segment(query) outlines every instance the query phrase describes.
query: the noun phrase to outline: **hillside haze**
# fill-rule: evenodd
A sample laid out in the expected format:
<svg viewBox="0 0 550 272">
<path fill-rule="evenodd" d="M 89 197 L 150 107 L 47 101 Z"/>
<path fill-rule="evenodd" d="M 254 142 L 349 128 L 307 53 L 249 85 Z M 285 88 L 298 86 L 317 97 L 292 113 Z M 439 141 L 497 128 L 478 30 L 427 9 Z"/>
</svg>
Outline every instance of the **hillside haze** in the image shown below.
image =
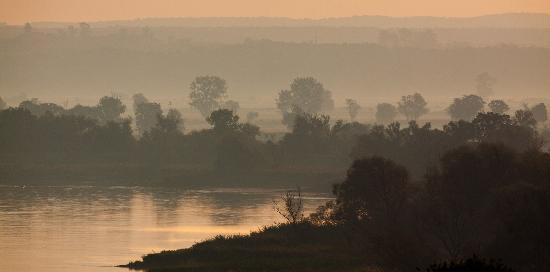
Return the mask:
<svg viewBox="0 0 550 272">
<path fill-rule="evenodd" d="M 172 101 L 180 106 L 186 106 L 190 82 L 198 75 L 217 75 L 227 80 L 230 98 L 239 100 L 245 106 L 273 107 L 276 94 L 289 86 L 291 80 L 298 76 L 314 76 L 332 91 L 339 104 L 345 97 L 353 97 L 365 103 L 376 100 L 387 99 L 394 101 L 404 94 L 413 91 L 421 92 L 437 100 L 447 101 L 451 97 L 474 92 L 475 76 L 486 71 L 497 79 L 494 95 L 513 98 L 520 91 L 534 97 L 543 97 L 548 93 L 550 64 L 550 15 L 517 13 L 464 18 L 364 16 L 320 19 L 260 18 L 153 18 L 122 21 L 90 22 L 86 24 L 43 22 L 32 23 L 27 26 L 0 26 L 0 92 L 10 104 L 16 104 L 25 98 L 37 97 L 44 101 L 69 101 L 73 103 L 95 103 L 96 97 L 114 92 L 128 97 L 140 91 L 149 96 Z"/>
<path fill-rule="evenodd" d="M 474 28 L 550 28 L 550 15 L 542 13 L 509 13 L 507 14 L 498 14 L 470 17 L 463 17 L 459 18 L 424 16 L 406 17 L 372 16 L 358 16 L 334 18 L 312 19 L 302 19 L 279 17 L 207 17 L 157 18 L 141 18 L 133 20 L 104 21 L 100 22 L 91 22 L 92 26 L 101 27 L 126 26 L 173 27 L 264 27 L 283 26 L 287 27 L 312 26 L 351 27 L 377 27 L 381 28 L 394 27 L 433 28 L 463 28 L 467 27 Z M 54 27 L 65 26 L 80 22 L 32 22 L 38 27 Z"/>
</svg>

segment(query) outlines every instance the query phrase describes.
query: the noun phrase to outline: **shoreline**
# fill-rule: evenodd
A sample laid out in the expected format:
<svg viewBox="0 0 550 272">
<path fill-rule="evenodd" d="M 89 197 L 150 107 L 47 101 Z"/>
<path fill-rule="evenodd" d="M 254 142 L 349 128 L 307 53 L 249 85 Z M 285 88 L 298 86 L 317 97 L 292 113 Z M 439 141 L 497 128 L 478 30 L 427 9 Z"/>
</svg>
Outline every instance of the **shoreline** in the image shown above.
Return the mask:
<svg viewBox="0 0 550 272">
<path fill-rule="evenodd" d="M 174 167 L 154 168 L 138 164 L 112 164 L 108 163 L 78 164 L 5 164 L 0 164 L 0 185 L 21 185 L 32 186 L 37 185 L 60 186 L 77 186 L 81 185 L 102 186 L 130 186 L 188 188 L 213 187 L 224 187 L 233 188 L 237 187 L 260 188 L 294 188 L 298 186 L 309 191 L 322 192 L 330 192 L 333 184 L 340 182 L 345 178 L 345 170 L 333 169 L 260 169 L 248 171 L 215 171 L 211 169 L 183 165 Z"/>
</svg>

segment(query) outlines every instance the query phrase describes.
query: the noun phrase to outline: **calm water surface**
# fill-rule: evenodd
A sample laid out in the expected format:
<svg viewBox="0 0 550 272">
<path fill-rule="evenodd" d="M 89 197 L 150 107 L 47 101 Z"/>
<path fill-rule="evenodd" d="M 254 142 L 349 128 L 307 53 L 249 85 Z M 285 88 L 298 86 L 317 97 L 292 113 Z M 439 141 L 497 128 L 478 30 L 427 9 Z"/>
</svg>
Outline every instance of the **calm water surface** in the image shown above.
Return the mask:
<svg viewBox="0 0 550 272">
<path fill-rule="evenodd" d="M 233 189 L 191 190 L 175 189 L 156 189 L 136 187 L 26 187 L 0 186 L 0 271 L 128 271 L 112 266 L 137 259 L 145 253 L 158 252 L 164 249 L 174 249 L 188 247 L 194 243 L 218 234 L 245 233 L 282 220 L 273 210 L 273 200 L 280 196 L 283 190 Z M 306 212 L 310 212 L 328 200 L 329 194 L 305 194 L 305 201 Z"/>
</svg>

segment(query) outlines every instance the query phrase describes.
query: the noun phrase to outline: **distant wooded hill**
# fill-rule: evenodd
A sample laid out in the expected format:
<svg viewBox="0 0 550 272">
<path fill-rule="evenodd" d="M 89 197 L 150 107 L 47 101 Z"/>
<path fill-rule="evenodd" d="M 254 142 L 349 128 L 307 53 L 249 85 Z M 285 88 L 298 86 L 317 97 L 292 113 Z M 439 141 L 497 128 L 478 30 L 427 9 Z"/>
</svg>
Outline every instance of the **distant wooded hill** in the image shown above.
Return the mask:
<svg viewBox="0 0 550 272">
<path fill-rule="evenodd" d="M 375 16 L 360 16 L 333 18 L 317 19 L 295 19 L 289 18 L 255 17 L 249 18 L 229 17 L 223 18 L 217 17 L 195 18 L 145 18 L 133 20 L 117 21 L 91 22 L 92 26 L 102 27 L 111 26 L 148 26 L 152 27 L 156 26 L 173 27 L 222 27 L 250 26 L 260 27 L 271 26 L 330 26 L 377 27 L 381 28 L 402 27 L 425 28 L 459 28 L 468 27 L 477 28 L 481 27 L 498 28 L 546 28 L 550 27 L 550 14 L 536 13 L 507 13 L 472 17 L 455 18 L 447 17 L 397 17 Z M 36 25 L 42 27 L 56 27 L 69 25 L 68 23 L 46 22 L 37 22 Z"/>
<path fill-rule="evenodd" d="M 550 82 L 550 48 L 536 48 L 507 46 L 480 48 L 463 47 L 435 49 L 403 47 L 388 47 L 372 44 L 333 44 L 287 43 L 260 41 L 228 45 L 215 44 L 203 45 L 182 41 L 162 42 L 133 38 L 123 39 L 91 37 L 87 39 L 64 39 L 45 42 L 24 39 L 0 43 L 0 92 L 4 98 L 24 93 L 29 97 L 47 98 L 52 96 L 73 97 L 99 96 L 113 92 L 133 93 L 142 92 L 151 97 L 168 96 L 178 100 L 188 96 L 190 82 L 198 75 L 217 75 L 227 80 L 230 96 L 244 104 L 273 105 L 277 92 L 288 87 L 292 79 L 298 76 L 312 76 L 320 80 L 338 100 L 347 97 L 376 100 L 384 96 L 394 99 L 411 92 L 420 92 L 429 97 L 454 97 L 475 92 L 475 79 L 478 74 L 487 72 L 497 80 L 494 86 L 495 96 L 534 97 L 548 97 Z"/>
<path fill-rule="evenodd" d="M 313 76 L 322 82 L 338 100 L 348 97 L 365 100 L 395 99 L 410 92 L 421 92 L 429 97 L 445 99 L 475 92 L 475 76 L 486 71 L 496 79 L 495 97 L 548 97 L 550 90 L 550 14 L 504 14 L 468 18 L 449 18 L 421 17 L 399 18 L 368 16 L 314 20 L 302 20 L 283 18 L 197 18 L 145 19 L 129 21 L 93 22 L 87 24 L 33 23 L 29 26 L 0 26 L 0 95 L 12 104 L 25 98 L 37 97 L 46 100 L 52 97 L 83 101 L 113 92 L 131 95 L 140 91 L 151 97 L 169 97 L 171 101 L 179 100 L 184 104 L 189 92 L 189 83 L 198 75 L 217 75 L 227 80 L 231 99 L 236 99 L 244 105 L 273 106 L 276 94 L 287 87 L 292 79 L 299 76 Z"/>
</svg>

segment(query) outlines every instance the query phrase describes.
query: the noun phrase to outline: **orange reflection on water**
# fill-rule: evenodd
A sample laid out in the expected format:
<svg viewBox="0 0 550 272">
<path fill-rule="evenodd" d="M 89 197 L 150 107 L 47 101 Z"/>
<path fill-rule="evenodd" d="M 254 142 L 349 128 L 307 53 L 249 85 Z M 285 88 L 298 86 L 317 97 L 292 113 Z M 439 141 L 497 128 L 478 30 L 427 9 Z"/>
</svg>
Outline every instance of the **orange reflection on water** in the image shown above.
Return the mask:
<svg viewBox="0 0 550 272">
<path fill-rule="evenodd" d="M 272 200 L 279 195 L 281 191 L 249 190 L 211 190 L 193 191 L 114 187 L 110 188 L 90 187 L 0 187 L 0 261 L 5 271 L 122 271 L 112 266 L 137 259 L 144 254 L 163 250 L 183 248 L 219 234 L 245 234 L 280 220 L 272 209 Z M 305 202 L 308 212 L 326 201 L 326 196 L 309 195 Z"/>
</svg>

